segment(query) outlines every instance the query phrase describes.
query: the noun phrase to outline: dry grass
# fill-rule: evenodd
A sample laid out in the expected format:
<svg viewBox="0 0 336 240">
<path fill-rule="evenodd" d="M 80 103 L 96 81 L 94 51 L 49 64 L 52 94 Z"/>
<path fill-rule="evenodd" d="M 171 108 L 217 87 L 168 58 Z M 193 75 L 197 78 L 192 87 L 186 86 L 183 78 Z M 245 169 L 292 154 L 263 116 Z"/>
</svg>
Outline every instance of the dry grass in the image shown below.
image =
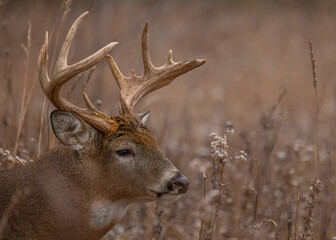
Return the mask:
<svg viewBox="0 0 336 240">
<path fill-rule="evenodd" d="M 65 2 L 61 11 L 59 1 L 16 1 L 2 0 L 0 4 L 0 100 L 2 104 L 0 111 L 0 168 L 16 167 L 15 154 L 21 159 L 36 159 L 36 156 L 47 151 L 53 143 L 48 117 L 53 108 L 48 103 L 44 106 L 42 91 L 36 81 L 37 57 L 46 29 L 52 32 L 50 52 L 56 54 L 70 23 L 81 13 L 90 8 L 91 12 L 70 54 L 72 62 L 83 58 L 110 41 L 121 42 L 112 52 L 122 71 L 141 73 L 140 37 L 143 26 L 148 19 L 150 24 L 150 49 L 154 65 L 161 65 L 169 49 L 173 49 L 176 60 L 199 58 L 207 58 L 207 63 L 199 69 L 192 71 L 169 86 L 151 95 L 138 108 L 139 112 L 151 108 L 150 127 L 158 138 L 163 151 L 189 179 L 191 183 L 189 191 L 180 201 L 155 203 L 131 206 L 124 218 L 104 239 L 274 239 L 278 240 L 311 239 L 322 240 L 336 238 L 336 151 L 336 57 L 336 5 L 331 1 L 280 2 L 272 1 L 174 1 L 109 1 L 97 0 L 92 4 L 92 0 Z M 83 105 L 80 93 L 84 87 L 91 99 L 99 104 L 102 111 L 115 116 L 118 112 L 118 90 L 106 63 L 102 61 L 95 70 L 87 71 L 63 92 L 74 104 Z M 210 132 L 217 132 L 217 140 L 224 137 L 226 141 L 217 144 L 225 153 L 222 160 L 212 155 L 208 137 Z M 234 134 L 226 134 L 227 127 L 234 130 Z M 309 49 L 309 38 L 314 44 L 314 49 Z"/>
</svg>

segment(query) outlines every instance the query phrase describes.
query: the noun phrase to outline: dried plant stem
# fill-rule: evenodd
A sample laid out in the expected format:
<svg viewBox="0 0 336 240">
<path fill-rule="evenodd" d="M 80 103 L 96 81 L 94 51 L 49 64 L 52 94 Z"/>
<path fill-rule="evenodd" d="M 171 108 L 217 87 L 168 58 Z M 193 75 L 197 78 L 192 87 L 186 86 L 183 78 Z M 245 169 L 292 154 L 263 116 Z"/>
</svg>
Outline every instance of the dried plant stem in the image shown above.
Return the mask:
<svg viewBox="0 0 336 240">
<path fill-rule="evenodd" d="M 27 110 L 31 99 L 32 94 L 36 84 L 37 80 L 37 72 L 34 78 L 33 83 L 30 90 L 25 102 L 24 101 L 24 106 L 23 111 L 21 115 L 22 116 L 22 120 L 20 117 L 20 123 L 18 131 L 18 134 L 16 140 L 16 147 L 14 153 L 15 157 L 16 156 L 18 144 L 18 140 L 21 132 L 23 121 L 25 117 L 26 113 Z M 21 122 L 22 121 L 22 123 Z"/>
<path fill-rule="evenodd" d="M 27 39 L 27 44 L 25 47 L 22 43 L 21 46 L 25 52 L 26 57 L 25 66 L 24 82 L 23 87 L 23 91 L 21 103 L 20 117 L 19 122 L 16 138 L 13 154 L 15 158 L 16 154 L 17 156 L 18 145 L 22 128 L 25 116 L 25 106 L 26 96 L 28 76 L 29 62 L 30 55 L 31 41 L 31 31 L 32 27 L 30 19 L 28 22 Z"/>
<path fill-rule="evenodd" d="M 294 235 L 294 240 L 298 239 L 297 238 L 298 223 L 300 212 L 300 208 L 299 210 L 300 204 L 300 187 L 298 187 L 297 190 L 297 194 L 296 209 L 295 220 Z"/>
<path fill-rule="evenodd" d="M 82 26 L 83 26 L 79 32 L 78 37 L 77 43 L 75 47 L 75 49 L 71 58 L 71 62 L 72 61 L 77 51 L 78 47 L 79 44 L 78 44 L 81 38 L 83 29 L 84 29 L 85 24 L 86 26 L 87 19 L 88 18 L 84 19 Z M 92 9 L 93 5 L 95 1 L 96 0 L 92 0 L 88 9 L 89 14 L 90 13 Z"/>
<path fill-rule="evenodd" d="M 214 216 L 211 223 L 211 228 L 209 233 L 206 239 L 209 240 L 211 240 L 213 236 L 213 234 L 215 230 L 216 222 L 218 217 L 220 205 L 221 205 L 222 198 L 222 194 L 224 190 L 224 173 L 225 161 L 222 161 L 220 165 L 221 169 L 220 170 L 220 174 L 219 187 L 218 192 L 219 190 L 218 197 L 215 212 Z"/>
<path fill-rule="evenodd" d="M 52 28 L 49 34 L 50 39 L 53 38 L 54 33 L 56 28 L 56 23 L 61 22 L 60 19 L 59 21 L 61 15 L 64 16 L 64 12 L 63 9 L 65 8 L 66 2 L 68 0 L 63 0 L 61 6 L 58 11 L 56 16 L 56 20 L 53 22 L 55 23 Z M 63 10 L 63 15 L 62 13 Z"/>
<path fill-rule="evenodd" d="M 60 10 L 61 12 L 63 8 L 63 12 L 59 27 L 60 29 L 60 30 L 55 32 L 57 32 L 55 39 L 55 43 L 54 47 L 52 51 L 50 66 L 50 67 L 49 71 L 52 72 L 55 70 L 51 68 L 54 68 L 55 66 L 54 62 L 56 57 L 56 46 L 60 45 L 58 44 L 60 36 L 61 31 L 60 31 L 62 28 L 67 15 L 69 12 L 71 8 L 71 5 L 72 1 L 70 0 L 64 0 L 62 3 Z M 52 30 L 52 33 L 55 31 L 56 27 L 56 23 L 60 22 L 58 20 L 58 19 L 60 16 L 60 11 L 58 15 Z M 52 38 L 52 34 L 50 35 L 50 39 Z"/>
<path fill-rule="evenodd" d="M 323 235 L 322 240 L 327 239 L 326 237 L 328 228 L 332 217 L 333 213 L 336 208 L 336 202 L 335 202 L 329 216 L 325 229 L 323 233 Z"/>
<path fill-rule="evenodd" d="M 82 75 L 82 73 L 81 73 L 77 75 L 73 81 L 74 82 L 71 87 L 67 95 L 66 99 L 69 100 L 70 100 L 71 96 L 79 81 Z"/>
<path fill-rule="evenodd" d="M 32 86 L 27 97 L 24 107 L 24 114 L 25 114 L 29 105 L 31 97 L 37 81 L 38 77 L 37 76 L 37 72 L 36 74 L 33 81 Z"/>
<path fill-rule="evenodd" d="M 323 185 L 319 179 L 315 179 L 310 187 L 309 191 L 309 195 L 307 201 L 307 214 L 304 218 L 304 228 L 303 232 L 302 237 L 303 240 L 310 240 L 314 239 L 313 236 L 314 218 L 313 218 L 316 200 L 317 200 L 319 193 L 323 189 Z"/>
<path fill-rule="evenodd" d="M 259 164 L 258 160 L 256 160 L 257 166 L 257 178 L 256 195 L 254 207 L 254 214 L 253 216 L 254 222 L 257 222 L 257 218 L 258 204 L 260 193 L 261 189 L 260 191 L 260 183 L 261 173 Z"/>
<path fill-rule="evenodd" d="M 317 79 L 316 68 L 316 61 L 314 55 L 312 42 L 310 40 L 309 43 L 310 53 L 312 68 L 313 80 L 313 84 L 315 96 L 315 117 L 314 122 L 315 120 L 314 133 L 314 165 L 315 177 L 318 177 L 318 172 L 319 154 L 319 146 L 318 127 L 319 111 L 318 94 L 317 83 L 318 83 Z"/>
<path fill-rule="evenodd" d="M 89 7 L 88 11 L 90 12 L 92 9 L 93 5 L 95 1 L 96 0 L 92 0 Z"/>
<path fill-rule="evenodd" d="M 72 55 L 70 59 L 70 61 L 73 61 L 75 55 L 78 49 L 80 40 L 81 40 L 82 34 L 84 27 L 86 24 L 88 20 L 87 19 L 89 18 L 85 18 L 83 21 L 82 26 L 79 31 L 77 40 L 75 46 L 75 48 Z M 90 11 L 89 14 L 90 16 Z"/>
<path fill-rule="evenodd" d="M 270 116 L 271 118 L 277 108 L 281 102 L 286 93 L 287 93 L 288 87 L 289 86 L 285 85 L 282 90 L 279 96 L 278 97 L 277 101 L 274 103 L 271 109 L 269 114 Z"/>
<path fill-rule="evenodd" d="M 231 121 L 226 122 L 226 128 L 223 136 L 221 136 L 216 133 L 210 133 L 209 137 L 211 144 L 211 156 L 213 163 L 213 172 L 212 179 L 213 189 L 218 190 L 218 194 L 215 212 L 213 217 L 211 221 L 210 219 L 208 230 L 205 237 L 206 240 L 211 240 L 213 236 L 222 200 L 225 198 L 225 194 L 224 189 L 226 184 L 224 184 L 224 172 L 225 166 L 227 161 L 234 159 L 228 153 L 229 148 L 228 143 L 228 135 L 234 133 L 233 125 Z"/>
<path fill-rule="evenodd" d="M 96 65 L 92 67 L 89 71 L 89 73 L 87 78 L 84 82 L 82 88 L 82 92 L 84 91 L 91 78 L 91 77 L 97 66 Z"/>
<path fill-rule="evenodd" d="M 203 228 L 204 223 L 205 211 L 205 204 L 206 188 L 206 175 L 204 171 L 203 174 L 203 195 L 202 210 L 201 227 L 200 226 L 199 240 L 203 239 L 202 238 Z"/>
<path fill-rule="evenodd" d="M 40 116 L 40 122 L 39 137 L 38 142 L 37 157 L 39 157 L 41 152 L 41 148 L 43 132 L 44 118 L 45 113 L 46 99 L 47 99 L 46 96 L 44 96 L 43 101 L 43 103 Z"/>
<path fill-rule="evenodd" d="M 290 240 L 291 239 L 292 227 L 293 223 L 292 225 L 292 210 L 290 208 L 289 204 L 289 200 L 287 199 L 288 214 L 287 223 L 287 229 L 288 231 L 287 236 L 287 240 Z"/>
<path fill-rule="evenodd" d="M 0 100 L 8 98 L 9 99 L 10 107 L 8 104 L 8 107 L 4 108 L 3 117 L 1 120 L 5 123 L 5 127 L 2 128 L 4 136 L 9 132 L 11 132 L 15 131 L 15 124 L 11 124 L 11 121 L 6 121 L 11 119 L 15 119 L 13 108 L 14 110 L 16 105 L 16 97 L 14 96 L 12 82 L 12 73 L 13 65 L 10 56 L 10 52 L 8 48 L 4 50 L 4 63 L 3 68 L 4 70 L 3 75 L 3 79 L 5 83 L 7 88 L 5 92 L 3 93 L 7 94 Z M 9 141 L 8 148 L 12 149 L 12 141 Z M 3 139 L 0 139 L 0 144 L 4 144 Z M 8 131 L 6 127 L 10 127 L 8 129 Z"/>
</svg>

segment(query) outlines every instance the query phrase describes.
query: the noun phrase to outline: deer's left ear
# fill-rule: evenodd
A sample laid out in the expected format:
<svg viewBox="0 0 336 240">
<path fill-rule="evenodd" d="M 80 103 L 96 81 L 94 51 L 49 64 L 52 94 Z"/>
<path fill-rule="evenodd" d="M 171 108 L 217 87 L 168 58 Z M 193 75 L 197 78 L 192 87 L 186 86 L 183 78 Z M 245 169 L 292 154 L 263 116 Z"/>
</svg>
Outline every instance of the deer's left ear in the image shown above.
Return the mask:
<svg viewBox="0 0 336 240">
<path fill-rule="evenodd" d="M 149 119 L 150 111 L 146 111 L 145 113 L 140 113 L 135 115 L 137 119 L 139 119 L 142 124 L 146 125 L 147 120 Z"/>
<path fill-rule="evenodd" d="M 50 117 L 53 130 L 56 136 L 62 144 L 70 147 L 74 150 L 78 151 L 83 150 L 85 146 L 91 141 L 90 132 L 94 129 L 69 112 L 58 110 L 52 112 Z"/>
</svg>

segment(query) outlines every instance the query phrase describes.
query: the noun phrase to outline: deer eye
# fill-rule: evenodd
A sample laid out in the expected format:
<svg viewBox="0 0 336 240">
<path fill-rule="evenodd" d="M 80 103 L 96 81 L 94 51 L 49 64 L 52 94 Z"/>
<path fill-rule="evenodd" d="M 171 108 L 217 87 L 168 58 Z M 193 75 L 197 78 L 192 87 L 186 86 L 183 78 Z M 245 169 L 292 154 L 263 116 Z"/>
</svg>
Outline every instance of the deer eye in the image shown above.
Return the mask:
<svg viewBox="0 0 336 240">
<path fill-rule="evenodd" d="M 116 154 L 120 156 L 125 156 L 131 154 L 131 151 L 127 149 L 123 149 L 116 151 Z"/>
</svg>

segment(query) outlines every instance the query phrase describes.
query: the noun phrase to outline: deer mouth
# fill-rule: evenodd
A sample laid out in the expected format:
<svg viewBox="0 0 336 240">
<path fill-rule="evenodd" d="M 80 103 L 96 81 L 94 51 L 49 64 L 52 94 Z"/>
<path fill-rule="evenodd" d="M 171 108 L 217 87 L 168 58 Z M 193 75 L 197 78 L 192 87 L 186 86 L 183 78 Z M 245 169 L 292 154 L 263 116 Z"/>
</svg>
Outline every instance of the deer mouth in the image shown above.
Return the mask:
<svg viewBox="0 0 336 240">
<path fill-rule="evenodd" d="M 182 194 L 177 191 L 169 191 L 159 192 L 152 190 L 150 190 L 151 194 L 158 200 L 176 200 L 180 199 L 180 197 L 184 194 Z"/>
<path fill-rule="evenodd" d="M 158 199 L 176 200 L 180 198 L 183 194 L 187 192 L 189 184 L 189 183 L 188 179 L 179 172 L 176 172 L 165 185 L 167 185 L 163 188 L 162 183 L 149 189 L 151 195 Z"/>
</svg>

